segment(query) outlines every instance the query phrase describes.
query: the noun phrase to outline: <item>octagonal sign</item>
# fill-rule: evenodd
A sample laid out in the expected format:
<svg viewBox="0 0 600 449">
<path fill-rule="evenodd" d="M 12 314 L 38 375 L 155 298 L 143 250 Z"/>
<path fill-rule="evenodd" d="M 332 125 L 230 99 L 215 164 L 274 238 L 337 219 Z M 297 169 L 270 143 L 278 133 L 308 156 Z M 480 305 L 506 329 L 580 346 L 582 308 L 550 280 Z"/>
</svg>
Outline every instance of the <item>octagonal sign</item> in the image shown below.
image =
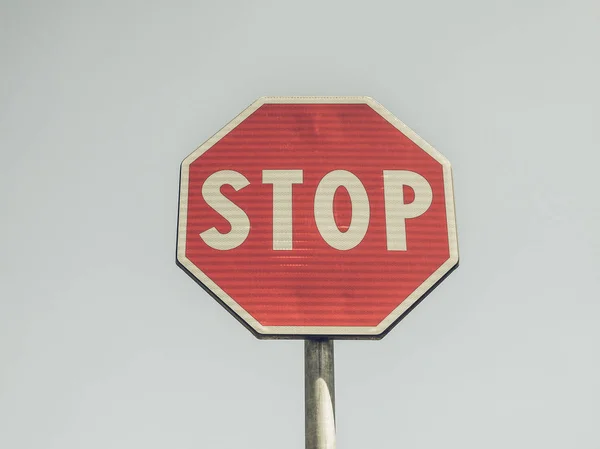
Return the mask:
<svg viewBox="0 0 600 449">
<path fill-rule="evenodd" d="M 258 337 L 303 338 L 311 335 L 339 338 L 380 338 L 459 263 L 450 162 L 378 103 L 367 97 L 264 97 L 254 103 L 184 160 L 181 169 L 177 263 Z"/>
</svg>

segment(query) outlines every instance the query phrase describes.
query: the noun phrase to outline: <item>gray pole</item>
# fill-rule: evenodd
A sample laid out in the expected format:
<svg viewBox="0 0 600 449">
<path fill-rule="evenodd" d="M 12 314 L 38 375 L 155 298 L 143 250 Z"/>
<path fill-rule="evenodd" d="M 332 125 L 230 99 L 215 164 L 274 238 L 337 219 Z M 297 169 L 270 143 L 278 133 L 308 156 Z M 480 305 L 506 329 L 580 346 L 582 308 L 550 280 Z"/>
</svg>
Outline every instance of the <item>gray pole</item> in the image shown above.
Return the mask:
<svg viewBox="0 0 600 449">
<path fill-rule="evenodd" d="M 305 344 L 305 449 L 335 449 L 335 401 L 334 378 L 334 361 L 333 340 L 325 339 L 306 339 Z"/>
</svg>

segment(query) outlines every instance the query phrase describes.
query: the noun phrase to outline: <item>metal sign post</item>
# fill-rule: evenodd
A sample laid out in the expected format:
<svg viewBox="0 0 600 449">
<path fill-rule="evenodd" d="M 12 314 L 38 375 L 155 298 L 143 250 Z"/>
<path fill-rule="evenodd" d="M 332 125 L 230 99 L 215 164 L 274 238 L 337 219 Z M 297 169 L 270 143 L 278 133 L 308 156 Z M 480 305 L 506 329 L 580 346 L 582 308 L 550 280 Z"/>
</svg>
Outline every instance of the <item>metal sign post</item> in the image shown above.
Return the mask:
<svg viewBox="0 0 600 449">
<path fill-rule="evenodd" d="M 335 412 L 334 363 L 333 340 L 327 339 L 305 339 L 305 346 L 305 449 L 336 449 Z"/>
</svg>

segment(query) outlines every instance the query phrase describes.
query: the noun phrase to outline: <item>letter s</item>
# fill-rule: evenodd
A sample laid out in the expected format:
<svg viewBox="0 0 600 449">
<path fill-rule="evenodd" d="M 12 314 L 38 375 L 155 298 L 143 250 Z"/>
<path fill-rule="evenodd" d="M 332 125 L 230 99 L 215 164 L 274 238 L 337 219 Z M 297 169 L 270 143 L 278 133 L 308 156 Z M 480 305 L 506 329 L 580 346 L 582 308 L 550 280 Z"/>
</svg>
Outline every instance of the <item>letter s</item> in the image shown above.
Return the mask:
<svg viewBox="0 0 600 449">
<path fill-rule="evenodd" d="M 241 174 L 235 171 L 229 170 L 222 170 L 214 173 L 207 178 L 202 187 L 202 195 L 207 204 L 226 219 L 231 224 L 231 230 L 227 233 L 221 233 L 214 227 L 200 233 L 200 236 L 208 246 L 214 249 L 221 250 L 228 250 L 233 249 L 241 245 L 246 239 L 250 230 L 250 222 L 248 217 L 243 210 L 223 195 L 220 190 L 223 185 L 229 184 L 237 191 L 249 185 L 249 181 Z"/>
</svg>

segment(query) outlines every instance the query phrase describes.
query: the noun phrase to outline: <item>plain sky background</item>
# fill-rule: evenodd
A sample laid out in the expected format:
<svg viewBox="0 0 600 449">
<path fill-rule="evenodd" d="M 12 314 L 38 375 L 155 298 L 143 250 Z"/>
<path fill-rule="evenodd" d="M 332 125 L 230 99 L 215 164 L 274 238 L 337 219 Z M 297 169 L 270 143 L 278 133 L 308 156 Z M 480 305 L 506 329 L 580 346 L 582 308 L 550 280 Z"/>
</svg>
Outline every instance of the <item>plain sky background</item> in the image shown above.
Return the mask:
<svg viewBox="0 0 600 449">
<path fill-rule="evenodd" d="M 382 341 L 336 342 L 336 381 L 338 448 L 472 448 L 600 448 L 600 276 L 599 123 L 600 117 L 600 3 L 596 1 L 205 1 L 4 1 L 0 1 L 0 447 L 8 449 L 304 448 L 303 342 L 257 340 L 174 264 L 179 167 L 180 161 L 258 97 L 265 95 L 370 95 L 451 160 L 453 166 L 461 266 Z"/>
</svg>

